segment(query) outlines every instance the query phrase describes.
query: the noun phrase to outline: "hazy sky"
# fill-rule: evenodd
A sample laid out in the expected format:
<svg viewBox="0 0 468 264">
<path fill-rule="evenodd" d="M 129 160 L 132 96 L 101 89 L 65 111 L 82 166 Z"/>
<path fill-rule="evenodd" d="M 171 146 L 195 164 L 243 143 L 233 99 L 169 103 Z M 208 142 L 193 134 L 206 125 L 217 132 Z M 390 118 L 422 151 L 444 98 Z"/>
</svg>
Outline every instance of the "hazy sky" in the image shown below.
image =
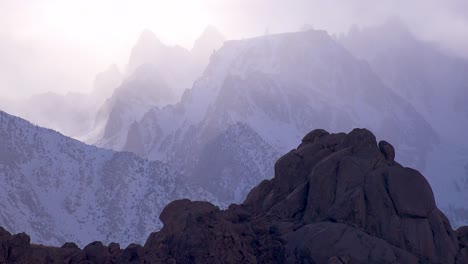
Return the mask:
<svg viewBox="0 0 468 264">
<path fill-rule="evenodd" d="M 310 24 L 319 29 L 325 29 L 332 33 L 346 32 L 353 23 L 364 26 L 382 23 L 389 17 L 398 17 L 409 24 L 413 31 L 423 38 L 434 41 L 463 55 L 468 56 L 468 1 L 464 0 L 285 0 L 165 0 L 0 0 L 0 97 L 18 97 L 46 91 L 87 91 L 91 89 L 91 84 L 95 74 L 107 68 L 109 64 L 117 63 L 120 68 L 125 67 L 131 48 L 142 30 L 147 28 L 155 32 L 164 43 L 177 44 L 190 48 L 197 37 L 208 24 L 214 25 L 229 38 L 233 39 L 261 35 L 268 29 L 270 33 L 298 30 L 303 24 Z"/>
</svg>

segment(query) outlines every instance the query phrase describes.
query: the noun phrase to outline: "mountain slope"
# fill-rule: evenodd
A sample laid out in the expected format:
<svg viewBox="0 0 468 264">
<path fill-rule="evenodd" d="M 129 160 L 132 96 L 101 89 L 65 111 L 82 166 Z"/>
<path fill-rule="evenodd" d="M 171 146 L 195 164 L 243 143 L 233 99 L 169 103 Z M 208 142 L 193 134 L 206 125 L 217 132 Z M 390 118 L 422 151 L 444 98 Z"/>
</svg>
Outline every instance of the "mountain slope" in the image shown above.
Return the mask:
<svg viewBox="0 0 468 264">
<path fill-rule="evenodd" d="M 140 122 L 133 124 L 127 138 L 125 149 L 153 159 L 165 160 L 176 165 L 181 172 L 196 180 L 204 177 L 207 173 L 197 169 L 204 158 L 203 150 L 211 141 L 224 133 L 234 124 L 241 124 L 259 136 L 259 143 L 243 145 L 233 152 L 247 153 L 249 158 L 264 157 L 263 164 L 274 164 L 275 153 L 285 152 L 292 148 L 301 135 L 315 127 L 323 127 L 333 131 L 350 129 L 357 126 L 366 126 L 394 143 L 400 154 L 398 159 L 406 164 L 424 168 L 427 156 L 437 141 L 437 137 L 429 124 L 414 110 L 410 104 L 384 85 L 365 62 L 359 61 L 323 31 L 307 31 L 295 33 L 274 35 L 238 41 L 228 41 L 213 57 L 203 76 L 197 80 L 191 90 L 187 90 L 179 103 L 161 108 L 154 108 L 145 115 Z M 250 172 L 261 171 L 256 164 L 226 164 L 225 170 Z M 272 155 L 259 155 L 265 150 L 264 145 L 268 145 L 274 151 L 267 151 Z M 244 177 L 258 179 L 258 175 L 253 173 Z M 245 194 L 253 185 L 243 190 Z"/>
<path fill-rule="evenodd" d="M 156 227 L 161 226 L 157 216 L 165 204 L 174 199 L 188 196 L 201 199 L 214 199 L 198 187 L 185 180 L 164 163 L 142 159 L 131 153 L 120 153 L 89 146 L 53 131 L 35 126 L 22 119 L 0 112 L 0 177 L 1 185 L 0 198 L 3 202 L 0 211 L 0 224 L 12 232 L 28 232 L 35 243 L 59 244 L 71 240 L 83 245 L 95 240 L 112 241 L 119 241 L 125 245 L 146 236 Z"/>
<path fill-rule="evenodd" d="M 353 31 L 340 39 L 341 43 L 356 56 L 367 61 L 387 86 L 412 103 L 417 110 L 422 113 L 425 118 L 430 121 L 439 134 L 447 138 L 452 137 L 460 138 L 464 134 L 460 131 L 468 128 L 468 107 L 465 102 L 468 95 L 468 77 L 466 73 L 468 69 L 468 61 L 445 52 L 439 47 L 432 43 L 422 41 L 416 38 L 405 25 L 398 21 L 392 20 L 380 26 Z M 444 129 L 447 127 L 454 127 L 454 129 Z M 451 118 L 446 118 L 450 112 Z"/>
<path fill-rule="evenodd" d="M 0 257 L 9 262 L 18 261 L 40 263 L 47 261 L 74 263 L 90 262 L 95 263 L 327 263 L 332 264 L 389 263 L 447 263 L 462 264 L 468 262 L 468 226 L 453 231 L 447 219 L 436 206 L 431 188 L 425 178 L 416 170 L 403 167 L 394 161 L 395 150 L 388 142 L 382 141 L 378 144 L 374 135 L 366 129 L 355 129 L 349 133 L 330 134 L 323 130 L 315 130 L 307 134 L 298 147 L 282 157 L 275 163 L 275 177 L 271 180 L 265 180 L 251 191 L 243 204 L 234 204 L 224 211 L 207 202 L 194 202 L 185 199 L 172 202 L 165 207 L 160 216 L 164 226 L 161 230 L 150 235 L 144 246 L 132 245 L 124 249 L 114 243 L 105 246 L 100 242 L 91 243 L 81 250 L 71 242 L 59 248 L 31 245 L 26 234 L 12 235 L 0 228 Z"/>
<path fill-rule="evenodd" d="M 274 162 L 280 157 L 279 153 L 275 150 L 247 125 L 240 123 L 236 123 L 214 138 L 207 142 L 199 153 L 199 157 L 196 164 L 191 171 L 185 171 L 185 174 L 196 183 L 201 186 L 212 194 L 219 200 L 227 204 L 234 202 L 241 201 L 245 198 L 249 189 L 265 179 L 271 178 L 274 174 L 273 168 Z M 181 169 L 187 169 L 182 166 Z"/>
<path fill-rule="evenodd" d="M 88 137 L 90 141 L 98 140 L 95 144 L 99 146 L 109 148 L 113 146 L 119 146 L 116 148 L 122 148 L 127 136 L 127 133 L 132 123 L 141 119 L 148 109 L 164 105 L 170 102 L 175 102 L 176 96 L 154 65 L 142 65 L 136 70 L 132 76 L 115 89 L 111 97 L 107 99 L 97 113 L 93 132 Z"/>
</svg>

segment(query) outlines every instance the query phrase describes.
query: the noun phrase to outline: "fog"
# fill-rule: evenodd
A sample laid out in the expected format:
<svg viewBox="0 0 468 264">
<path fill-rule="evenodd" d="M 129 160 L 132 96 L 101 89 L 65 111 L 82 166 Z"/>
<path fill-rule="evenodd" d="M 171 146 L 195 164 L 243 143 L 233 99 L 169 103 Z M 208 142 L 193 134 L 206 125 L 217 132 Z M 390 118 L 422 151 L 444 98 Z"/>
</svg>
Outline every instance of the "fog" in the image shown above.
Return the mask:
<svg viewBox="0 0 468 264">
<path fill-rule="evenodd" d="M 94 76 L 114 62 L 124 70 L 131 50 L 142 29 L 150 29 L 165 43 L 191 48 L 193 42 L 207 25 L 214 25 L 230 39 L 246 38 L 258 35 L 298 30 L 301 26 L 308 24 L 317 29 L 324 29 L 333 34 L 346 33 L 353 24 L 363 27 L 379 24 L 390 18 L 398 18 L 405 22 L 416 35 L 426 40 L 436 42 L 447 51 L 462 56 L 468 56 L 468 2 L 461 0 L 385 0 L 381 1 L 363 0 L 296 0 L 290 1 L 268 0 L 245 0 L 151 1 L 147 0 L 129 1 L 120 0 L 116 1 L 106 0 L 95 1 L 21 0 L 1 0 L 0 5 L 0 88 L 1 98 L 12 98 L 23 97 L 42 92 L 51 91 L 62 93 L 71 92 L 85 92 L 91 90 Z"/>
</svg>

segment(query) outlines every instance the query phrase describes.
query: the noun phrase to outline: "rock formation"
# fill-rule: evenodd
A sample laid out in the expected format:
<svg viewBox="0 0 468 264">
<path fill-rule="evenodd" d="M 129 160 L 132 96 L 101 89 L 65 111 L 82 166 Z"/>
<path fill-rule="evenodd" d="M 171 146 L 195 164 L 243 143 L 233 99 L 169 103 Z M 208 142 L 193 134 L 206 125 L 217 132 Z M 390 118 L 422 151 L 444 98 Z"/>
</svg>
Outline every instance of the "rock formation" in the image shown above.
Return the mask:
<svg viewBox="0 0 468 264">
<path fill-rule="evenodd" d="M 106 246 L 99 242 L 92 243 L 81 250 L 72 243 L 67 243 L 61 249 L 30 244 L 28 236 L 24 234 L 12 235 L 0 228 L 0 263 L 129 263 L 353 263 L 468 263 L 468 226 L 453 231 L 447 219 L 436 207 L 432 190 L 425 178 L 418 171 L 403 167 L 394 161 L 395 151 L 388 142 L 377 143 L 374 135 L 366 129 L 356 129 L 348 134 L 343 133 L 331 134 L 323 130 L 315 130 L 306 135 L 299 146 L 278 160 L 275 166 L 275 177 L 271 180 L 265 180 L 251 191 L 243 204 L 231 206 L 225 211 L 207 202 L 175 201 L 166 206 L 159 217 L 165 226 L 159 231 L 151 234 L 144 246 L 132 244 L 125 249 L 114 243 Z"/>
</svg>

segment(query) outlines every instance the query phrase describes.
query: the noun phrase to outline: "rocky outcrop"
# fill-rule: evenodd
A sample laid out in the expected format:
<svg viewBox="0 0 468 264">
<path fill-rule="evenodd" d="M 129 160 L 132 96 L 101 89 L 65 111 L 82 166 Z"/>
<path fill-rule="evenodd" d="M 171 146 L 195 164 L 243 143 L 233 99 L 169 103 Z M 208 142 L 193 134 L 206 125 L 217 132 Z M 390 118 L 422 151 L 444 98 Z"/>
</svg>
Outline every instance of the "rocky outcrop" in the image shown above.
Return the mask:
<svg viewBox="0 0 468 264">
<path fill-rule="evenodd" d="M 432 190 L 425 178 L 416 170 L 405 168 L 394 161 L 395 151 L 388 142 L 377 143 L 374 135 L 366 129 L 356 129 L 349 133 L 331 134 L 323 130 L 316 130 L 306 135 L 297 149 L 293 150 L 278 160 L 275 166 L 275 177 L 271 180 L 265 180 L 250 192 L 243 204 L 231 206 L 225 211 L 207 202 L 175 201 L 166 206 L 159 217 L 165 226 L 159 231 L 151 234 L 144 246 L 132 245 L 123 250 L 116 244 L 105 246 L 98 242 L 92 243 L 81 250 L 72 244 L 68 244 L 59 249 L 30 245 L 28 236 L 21 234 L 13 236 L 4 230 L 0 231 L 1 248 L 0 261 L 17 262 L 33 260 L 37 263 L 46 263 L 51 260 L 67 263 L 330 263 L 468 263 L 468 231 L 466 227 L 453 231 L 445 216 L 436 207 Z"/>
</svg>

